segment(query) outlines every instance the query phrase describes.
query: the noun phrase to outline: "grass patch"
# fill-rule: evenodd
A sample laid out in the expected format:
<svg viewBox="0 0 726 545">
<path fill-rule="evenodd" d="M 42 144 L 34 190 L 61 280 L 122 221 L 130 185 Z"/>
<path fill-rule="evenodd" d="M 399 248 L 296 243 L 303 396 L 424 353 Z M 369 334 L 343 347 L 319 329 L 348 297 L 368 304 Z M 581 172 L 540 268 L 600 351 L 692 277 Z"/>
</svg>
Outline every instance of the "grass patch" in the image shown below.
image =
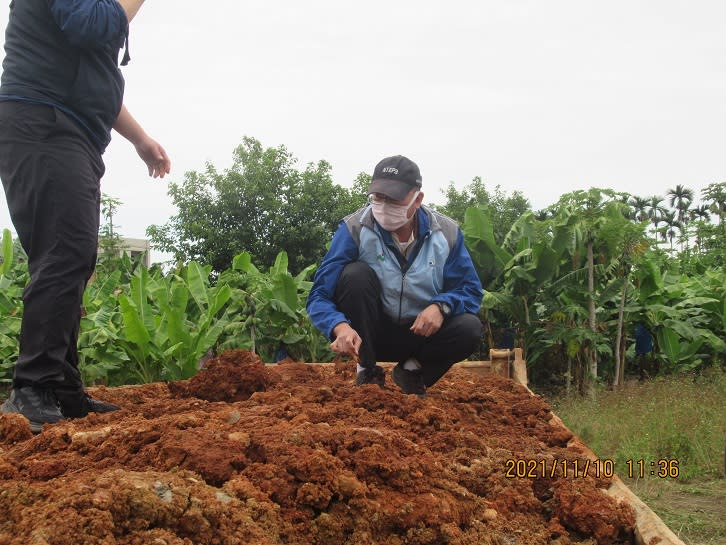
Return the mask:
<svg viewBox="0 0 726 545">
<path fill-rule="evenodd" d="M 726 479 L 704 481 L 700 480 L 683 483 L 676 481 L 640 479 L 631 481 L 626 479 L 625 484 L 636 494 L 687 544 L 710 545 L 726 545 Z"/>
<path fill-rule="evenodd" d="M 726 460 L 726 371 L 711 368 L 705 373 L 662 377 L 644 382 L 630 381 L 617 391 L 601 391 L 595 400 L 579 397 L 562 397 L 551 400 L 554 412 L 601 458 L 614 460 L 617 475 L 687 544 L 712 545 L 726 545 L 726 480 L 724 476 Z M 674 460 L 678 467 L 678 478 L 658 478 L 659 460 Z M 628 478 L 629 467 L 633 469 L 634 477 L 638 476 L 639 460 L 643 461 L 644 478 Z"/>
<path fill-rule="evenodd" d="M 635 468 L 637 460 L 643 460 L 647 477 L 651 469 L 658 470 L 658 460 L 675 460 L 678 464 L 680 481 L 686 482 L 698 478 L 716 478 L 724 475 L 724 451 L 726 435 L 726 373 L 716 368 L 700 374 L 659 377 L 646 382 L 630 381 L 617 391 L 601 391 L 595 401 L 579 397 L 557 398 L 552 401 L 555 413 L 600 457 L 612 459 L 620 476 L 627 477 L 627 461 L 632 460 Z"/>
</svg>

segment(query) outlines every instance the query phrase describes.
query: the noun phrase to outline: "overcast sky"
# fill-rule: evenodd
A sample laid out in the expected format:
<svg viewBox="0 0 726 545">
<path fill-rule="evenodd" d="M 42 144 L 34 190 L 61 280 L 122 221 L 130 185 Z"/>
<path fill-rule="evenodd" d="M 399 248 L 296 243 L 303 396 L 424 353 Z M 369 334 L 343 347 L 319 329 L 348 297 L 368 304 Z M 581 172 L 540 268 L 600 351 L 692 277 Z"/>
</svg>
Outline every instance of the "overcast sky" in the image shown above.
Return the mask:
<svg viewBox="0 0 726 545">
<path fill-rule="evenodd" d="M 420 165 L 427 202 L 441 202 L 440 189 L 453 180 L 460 189 L 480 175 L 489 189 L 521 190 L 536 209 L 552 204 L 564 192 L 601 186 L 646 197 L 682 184 L 698 192 L 710 183 L 726 181 L 726 31 L 726 3 L 721 0 L 612 0 L 608 2 L 576 0 L 335 1 L 148 0 L 130 27 L 131 63 L 123 69 L 127 81 L 125 103 L 149 133 L 163 144 L 172 159 L 171 181 L 182 181 L 185 171 L 202 170 L 208 160 L 221 170 L 231 165 L 232 152 L 245 135 L 259 139 L 264 147 L 286 146 L 299 161 L 299 168 L 323 158 L 332 164 L 334 181 L 348 187 L 359 171 L 369 172 L 384 155 L 405 154 Z M 166 193 L 167 181 L 151 180 L 130 144 L 116 134 L 104 157 L 107 167 L 101 191 L 124 201 L 116 220 L 125 236 L 143 237 L 147 225 L 164 223 L 175 211 Z M 0 226 L 11 227 L 4 199 L 0 211 Z M 0 9 L 3 37 L 8 13 L 7 0 Z"/>
</svg>

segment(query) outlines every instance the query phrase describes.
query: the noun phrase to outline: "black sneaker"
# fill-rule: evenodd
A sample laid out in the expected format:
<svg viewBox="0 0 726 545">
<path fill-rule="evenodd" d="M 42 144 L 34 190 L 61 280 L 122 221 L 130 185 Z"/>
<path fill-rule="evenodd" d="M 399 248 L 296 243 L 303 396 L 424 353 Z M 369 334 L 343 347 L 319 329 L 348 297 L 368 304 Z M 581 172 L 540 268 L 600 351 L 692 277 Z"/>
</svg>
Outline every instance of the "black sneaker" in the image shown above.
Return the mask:
<svg viewBox="0 0 726 545">
<path fill-rule="evenodd" d="M 398 364 L 393 368 L 392 375 L 394 381 L 401 389 L 405 394 L 415 394 L 422 399 L 425 396 L 426 390 L 421 371 L 419 370 L 407 370 L 403 368 L 402 364 Z"/>
<path fill-rule="evenodd" d="M 114 404 L 94 399 L 83 390 L 58 388 L 55 391 L 63 416 L 67 418 L 81 418 L 87 416 L 90 412 L 105 413 L 116 411 L 121 408 Z"/>
<path fill-rule="evenodd" d="M 30 423 L 30 428 L 33 433 L 40 433 L 44 424 L 49 424 L 56 423 L 64 419 L 60 410 L 57 399 L 52 389 L 37 388 L 29 386 L 19 388 L 13 388 L 10 396 L 0 407 L 0 412 L 7 413 L 19 413 L 28 419 Z"/>
<path fill-rule="evenodd" d="M 371 368 L 364 368 L 356 374 L 355 385 L 371 384 L 375 384 L 382 388 L 385 388 L 385 373 L 383 369 L 377 365 Z"/>
</svg>

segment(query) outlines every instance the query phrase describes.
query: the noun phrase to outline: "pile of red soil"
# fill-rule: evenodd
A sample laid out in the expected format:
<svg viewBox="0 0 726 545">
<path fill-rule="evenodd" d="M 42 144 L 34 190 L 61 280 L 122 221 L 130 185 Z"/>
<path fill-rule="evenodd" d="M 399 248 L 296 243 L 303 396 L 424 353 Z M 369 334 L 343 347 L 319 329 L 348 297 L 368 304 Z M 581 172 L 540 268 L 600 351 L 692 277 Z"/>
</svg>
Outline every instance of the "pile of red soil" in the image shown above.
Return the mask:
<svg viewBox="0 0 726 545">
<path fill-rule="evenodd" d="M 315 365 L 287 362 L 269 367 L 248 352 L 232 351 L 210 361 L 207 368 L 187 382 L 95 390 L 95 397 L 122 405 L 123 411 L 48 425 L 40 435 L 31 436 L 25 419 L 17 415 L 0 415 L 0 545 L 110 545 L 253 544 L 346 545 L 616 544 L 632 542 L 634 519 L 631 508 L 602 492 L 609 482 L 571 471 L 575 461 L 585 457 L 568 443 L 572 433 L 551 421 L 550 406 L 521 386 L 498 376 L 479 377 L 461 369 L 453 369 L 421 399 L 402 394 L 387 375 L 387 390 L 371 385 L 353 387 L 353 364 Z M 518 461 L 531 461 L 535 476 L 523 476 L 516 466 Z"/>
</svg>

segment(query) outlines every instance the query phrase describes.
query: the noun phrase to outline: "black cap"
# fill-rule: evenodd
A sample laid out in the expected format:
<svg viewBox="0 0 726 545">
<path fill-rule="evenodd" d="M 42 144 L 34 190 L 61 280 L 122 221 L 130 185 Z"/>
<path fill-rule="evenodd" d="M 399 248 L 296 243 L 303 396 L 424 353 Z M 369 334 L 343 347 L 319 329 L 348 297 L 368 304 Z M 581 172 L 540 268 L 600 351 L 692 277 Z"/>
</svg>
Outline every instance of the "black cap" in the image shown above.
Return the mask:
<svg viewBox="0 0 726 545">
<path fill-rule="evenodd" d="M 384 158 L 375 166 L 371 182 L 367 194 L 376 193 L 382 194 L 394 200 L 401 200 L 412 190 L 421 188 L 422 184 L 422 180 L 419 168 L 413 161 L 401 155 Z"/>
</svg>

